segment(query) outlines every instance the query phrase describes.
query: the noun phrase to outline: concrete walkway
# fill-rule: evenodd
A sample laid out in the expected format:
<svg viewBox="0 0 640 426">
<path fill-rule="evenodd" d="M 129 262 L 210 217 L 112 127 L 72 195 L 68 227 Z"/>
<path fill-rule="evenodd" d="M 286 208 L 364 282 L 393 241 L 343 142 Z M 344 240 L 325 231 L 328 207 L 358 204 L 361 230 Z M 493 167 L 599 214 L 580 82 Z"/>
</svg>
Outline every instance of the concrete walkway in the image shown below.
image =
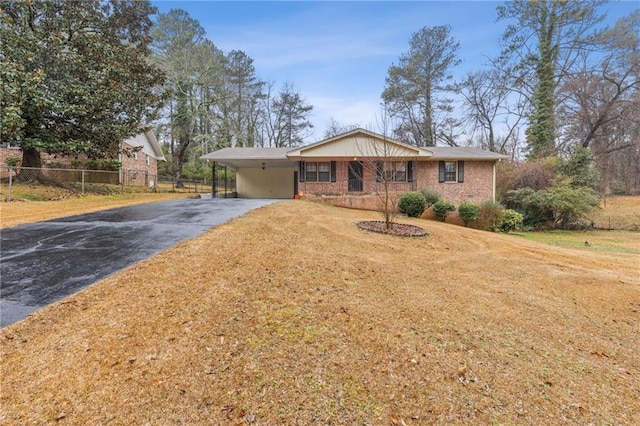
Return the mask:
<svg viewBox="0 0 640 426">
<path fill-rule="evenodd" d="M 253 209 L 272 203 L 277 200 L 221 199 L 182 199 L 170 201 L 137 205 L 7 228 L 0 231 L 0 328 L 15 322 L 41 307 L 48 305 L 133 264 L 168 248 L 180 241 L 198 236 L 210 228 L 242 215 Z"/>
</svg>

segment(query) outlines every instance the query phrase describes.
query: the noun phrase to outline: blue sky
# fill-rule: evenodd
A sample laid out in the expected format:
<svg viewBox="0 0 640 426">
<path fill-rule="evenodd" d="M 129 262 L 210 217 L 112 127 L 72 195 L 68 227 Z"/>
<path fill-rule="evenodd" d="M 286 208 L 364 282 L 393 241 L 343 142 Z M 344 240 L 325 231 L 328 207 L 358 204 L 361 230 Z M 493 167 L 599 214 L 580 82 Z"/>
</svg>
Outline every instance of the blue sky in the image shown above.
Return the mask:
<svg viewBox="0 0 640 426">
<path fill-rule="evenodd" d="M 400 55 L 408 50 L 408 43 L 413 33 L 425 26 L 451 25 L 451 35 L 461 43 L 459 55 L 463 62 L 453 71 L 456 78 L 486 66 L 489 57 L 495 56 L 499 50 L 499 40 L 508 22 L 495 22 L 497 2 L 493 1 L 362 1 L 340 2 L 293 1 L 285 2 L 262 1 L 256 2 L 234 1 L 151 1 L 163 14 L 174 8 L 184 9 L 202 25 L 211 41 L 226 53 L 234 49 L 243 51 L 253 59 L 258 77 L 266 81 L 275 81 L 277 89 L 284 82 L 291 82 L 306 101 L 314 106 L 311 120 L 315 127 L 312 137 L 306 142 L 313 142 L 322 138 L 329 116 L 344 124 L 355 124 L 375 130 L 380 113 L 380 98 L 389 66 L 397 62 Z M 608 21 L 612 22 L 638 8 L 638 1 L 631 0 L 618 2 L 608 5 Z"/>
</svg>

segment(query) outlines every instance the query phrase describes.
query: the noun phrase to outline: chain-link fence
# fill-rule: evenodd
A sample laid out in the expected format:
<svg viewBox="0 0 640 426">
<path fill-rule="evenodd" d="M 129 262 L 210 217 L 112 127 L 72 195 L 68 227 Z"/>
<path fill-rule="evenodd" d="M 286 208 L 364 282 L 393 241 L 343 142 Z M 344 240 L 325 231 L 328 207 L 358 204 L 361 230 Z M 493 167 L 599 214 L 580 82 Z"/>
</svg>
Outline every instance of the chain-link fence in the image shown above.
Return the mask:
<svg viewBox="0 0 640 426">
<path fill-rule="evenodd" d="M 145 170 L 119 170 L 115 171 L 47 168 L 30 168 L 18 166 L 0 166 L 0 186 L 3 199 L 10 201 L 14 198 L 15 188 L 37 184 L 60 186 L 77 193 L 95 193 L 102 194 L 136 192 L 175 192 L 198 193 L 213 193 L 214 189 L 211 180 L 196 180 L 180 179 L 152 174 Z M 235 174 L 230 173 L 222 179 L 216 179 L 216 185 L 215 192 L 217 197 L 234 196 L 235 192 Z"/>
</svg>

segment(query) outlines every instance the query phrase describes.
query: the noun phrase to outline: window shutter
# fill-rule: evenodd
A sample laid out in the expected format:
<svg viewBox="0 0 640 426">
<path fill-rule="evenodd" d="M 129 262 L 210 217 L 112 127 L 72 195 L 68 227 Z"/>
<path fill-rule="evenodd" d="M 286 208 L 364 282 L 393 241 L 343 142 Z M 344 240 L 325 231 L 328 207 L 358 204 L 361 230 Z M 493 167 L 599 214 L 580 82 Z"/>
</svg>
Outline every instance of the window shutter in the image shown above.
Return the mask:
<svg viewBox="0 0 640 426">
<path fill-rule="evenodd" d="M 458 183 L 463 183 L 464 181 L 464 161 L 458 161 L 457 166 L 458 164 Z"/>
<path fill-rule="evenodd" d="M 413 161 L 408 161 L 407 164 L 407 181 L 409 182 L 413 182 Z"/>
<path fill-rule="evenodd" d="M 304 161 L 300 161 L 299 164 L 299 182 L 305 182 L 306 170 L 305 163 Z"/>
<path fill-rule="evenodd" d="M 336 182 L 336 161 L 331 161 L 330 169 L 331 181 L 332 182 Z"/>
<path fill-rule="evenodd" d="M 383 162 L 381 161 L 376 161 L 375 165 L 376 173 L 376 182 L 380 182 L 382 181 L 383 173 Z"/>
<path fill-rule="evenodd" d="M 445 162 L 443 161 L 439 161 L 439 183 L 443 183 L 445 180 Z"/>
</svg>

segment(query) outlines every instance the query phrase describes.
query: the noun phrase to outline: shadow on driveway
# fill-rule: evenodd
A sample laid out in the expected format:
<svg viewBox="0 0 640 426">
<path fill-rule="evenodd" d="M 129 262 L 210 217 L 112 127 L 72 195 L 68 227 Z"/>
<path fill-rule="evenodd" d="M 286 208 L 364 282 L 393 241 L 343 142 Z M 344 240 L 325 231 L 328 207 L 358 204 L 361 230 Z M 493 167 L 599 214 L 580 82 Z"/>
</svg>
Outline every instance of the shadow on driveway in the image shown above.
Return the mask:
<svg viewBox="0 0 640 426">
<path fill-rule="evenodd" d="M 143 204 L 35 223 L 4 229 L 0 233 L 0 327 L 4 327 L 25 317 L 34 311 L 74 293 L 87 286 L 170 247 L 178 242 L 198 236 L 210 228 L 242 215 L 253 209 L 278 201 L 272 200 L 229 199 L 182 199 L 163 202 Z"/>
</svg>

